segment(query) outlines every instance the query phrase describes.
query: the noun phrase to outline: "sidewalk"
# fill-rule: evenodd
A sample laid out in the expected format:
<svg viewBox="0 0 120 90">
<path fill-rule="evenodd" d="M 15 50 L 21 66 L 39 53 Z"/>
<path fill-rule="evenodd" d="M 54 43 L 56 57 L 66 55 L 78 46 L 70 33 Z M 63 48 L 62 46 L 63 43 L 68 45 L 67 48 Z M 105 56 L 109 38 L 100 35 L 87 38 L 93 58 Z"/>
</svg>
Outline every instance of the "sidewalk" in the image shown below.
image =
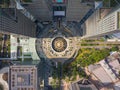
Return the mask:
<svg viewBox="0 0 120 90">
<path fill-rule="evenodd" d="M 12 36 L 14 35 L 10 35 L 10 40 L 11 48 L 10 46 L 11 50 L 11 54 L 10 58 L 13 59 L 17 59 L 17 46 L 18 46 L 17 42 L 17 38 L 15 37 Z"/>
</svg>

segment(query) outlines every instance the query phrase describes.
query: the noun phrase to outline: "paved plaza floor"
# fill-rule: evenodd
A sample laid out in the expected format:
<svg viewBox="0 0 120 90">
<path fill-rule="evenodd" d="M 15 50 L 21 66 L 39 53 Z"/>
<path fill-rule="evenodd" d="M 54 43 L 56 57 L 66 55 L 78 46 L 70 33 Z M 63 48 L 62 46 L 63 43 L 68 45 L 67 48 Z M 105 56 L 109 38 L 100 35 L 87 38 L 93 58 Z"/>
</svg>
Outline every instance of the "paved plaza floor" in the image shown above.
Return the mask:
<svg viewBox="0 0 120 90">
<path fill-rule="evenodd" d="M 77 47 L 78 41 L 76 36 L 75 38 L 76 31 L 71 29 L 71 27 L 66 27 L 67 25 L 64 24 L 66 23 L 61 23 L 60 27 L 57 27 L 57 23 L 55 22 L 54 22 L 52 27 L 52 25 L 47 27 L 46 30 L 43 31 L 43 34 L 41 34 L 40 39 L 39 37 L 36 41 L 36 49 L 40 57 L 42 57 L 53 60 L 63 62 L 66 60 L 67 60 L 73 57 L 75 54 L 78 48 Z"/>
</svg>

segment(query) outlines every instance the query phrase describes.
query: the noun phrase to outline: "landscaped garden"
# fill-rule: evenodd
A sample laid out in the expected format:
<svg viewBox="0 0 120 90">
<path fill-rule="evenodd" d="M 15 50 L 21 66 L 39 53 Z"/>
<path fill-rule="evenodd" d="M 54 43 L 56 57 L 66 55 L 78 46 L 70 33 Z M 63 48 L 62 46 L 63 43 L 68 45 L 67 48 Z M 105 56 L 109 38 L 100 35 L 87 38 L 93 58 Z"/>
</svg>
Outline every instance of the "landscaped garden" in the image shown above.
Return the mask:
<svg viewBox="0 0 120 90">
<path fill-rule="evenodd" d="M 94 64 L 107 57 L 111 51 L 117 51 L 120 49 L 116 46 L 115 46 L 110 49 L 106 48 L 100 49 L 91 48 L 87 48 L 83 49 L 85 48 L 80 49 L 77 56 L 74 61 L 68 64 L 65 64 L 63 67 L 63 78 L 68 81 L 72 81 L 76 80 L 76 78 L 78 75 L 81 79 L 82 77 L 86 78 L 89 76 L 86 76 L 86 75 L 84 71 L 84 68 L 91 64 Z"/>
</svg>

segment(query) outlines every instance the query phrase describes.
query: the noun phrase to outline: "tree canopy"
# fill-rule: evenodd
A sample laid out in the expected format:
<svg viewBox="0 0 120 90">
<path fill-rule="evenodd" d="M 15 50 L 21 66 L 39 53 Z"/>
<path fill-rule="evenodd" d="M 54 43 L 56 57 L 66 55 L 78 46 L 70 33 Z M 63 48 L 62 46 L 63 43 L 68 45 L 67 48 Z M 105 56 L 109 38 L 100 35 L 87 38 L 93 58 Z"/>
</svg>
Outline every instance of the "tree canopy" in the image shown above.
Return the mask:
<svg viewBox="0 0 120 90">
<path fill-rule="evenodd" d="M 86 77 L 86 75 L 84 71 L 84 67 L 89 66 L 87 65 L 93 64 L 100 61 L 101 60 L 105 58 L 109 55 L 110 50 L 105 48 L 103 49 L 96 49 L 92 48 L 89 48 L 85 49 L 80 49 L 77 56 L 74 61 L 69 64 L 63 66 L 63 72 L 64 78 L 67 77 L 71 78 L 72 76 L 74 80 L 78 74 L 80 77 Z"/>
</svg>

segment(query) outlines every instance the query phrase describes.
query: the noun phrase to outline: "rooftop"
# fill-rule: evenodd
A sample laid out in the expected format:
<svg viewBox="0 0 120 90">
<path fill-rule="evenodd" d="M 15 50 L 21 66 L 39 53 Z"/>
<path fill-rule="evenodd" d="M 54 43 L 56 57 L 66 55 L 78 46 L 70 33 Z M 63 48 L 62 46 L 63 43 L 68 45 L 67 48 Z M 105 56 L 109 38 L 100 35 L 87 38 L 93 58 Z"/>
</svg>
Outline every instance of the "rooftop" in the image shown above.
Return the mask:
<svg viewBox="0 0 120 90">
<path fill-rule="evenodd" d="M 37 68 L 35 66 L 25 65 L 26 66 L 22 65 L 18 65 L 16 66 L 11 66 L 10 69 L 10 74 L 9 72 L 10 78 L 10 90 L 37 90 Z"/>
</svg>

